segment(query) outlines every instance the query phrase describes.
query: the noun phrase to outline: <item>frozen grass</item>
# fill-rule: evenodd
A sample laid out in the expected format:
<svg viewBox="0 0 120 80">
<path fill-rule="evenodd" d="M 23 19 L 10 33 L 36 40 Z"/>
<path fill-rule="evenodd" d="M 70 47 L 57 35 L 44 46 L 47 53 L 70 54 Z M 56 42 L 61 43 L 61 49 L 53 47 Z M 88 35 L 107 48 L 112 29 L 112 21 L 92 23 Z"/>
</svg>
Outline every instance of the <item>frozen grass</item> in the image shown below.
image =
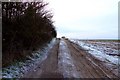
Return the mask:
<svg viewBox="0 0 120 80">
<path fill-rule="evenodd" d="M 46 45 L 48 46 L 46 46 L 41 49 L 37 51 L 33 52 L 33 56 L 32 57 L 28 56 L 28 60 L 27 60 L 24 62 L 17 62 L 14 64 L 8 67 L 2 69 L 2 77 L 5 78 L 19 78 L 23 76 L 25 72 L 30 71 L 30 70 L 36 68 L 34 67 L 38 67 L 35 65 L 41 62 L 47 58 L 47 54 L 49 50 L 53 47 L 54 44 L 56 39 L 54 39 L 48 44 Z"/>
</svg>

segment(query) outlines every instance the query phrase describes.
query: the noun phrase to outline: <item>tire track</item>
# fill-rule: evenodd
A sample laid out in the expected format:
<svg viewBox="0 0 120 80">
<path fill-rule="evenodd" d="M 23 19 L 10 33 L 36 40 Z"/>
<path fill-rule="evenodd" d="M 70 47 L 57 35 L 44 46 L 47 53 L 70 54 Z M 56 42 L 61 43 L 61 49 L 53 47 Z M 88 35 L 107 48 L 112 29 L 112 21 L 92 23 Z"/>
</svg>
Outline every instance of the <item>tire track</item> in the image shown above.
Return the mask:
<svg viewBox="0 0 120 80">
<path fill-rule="evenodd" d="M 79 47 L 75 44 L 71 43 L 69 40 L 65 40 L 65 41 L 67 44 L 71 53 L 71 54 L 75 61 L 74 60 L 75 65 L 81 70 L 79 72 L 82 74 L 84 74 L 84 71 L 87 71 L 85 73 L 87 74 L 83 75 L 84 77 L 89 78 L 87 77 L 92 78 L 119 78 L 112 73 L 108 73 L 110 72 L 107 68 L 107 71 L 105 70 L 106 68 L 103 66 L 102 65 L 99 60 L 98 62 L 93 56 L 89 56 L 90 54 L 89 55 L 83 50 L 79 48 L 81 47 Z M 81 65 L 78 65 L 79 64 Z"/>
</svg>

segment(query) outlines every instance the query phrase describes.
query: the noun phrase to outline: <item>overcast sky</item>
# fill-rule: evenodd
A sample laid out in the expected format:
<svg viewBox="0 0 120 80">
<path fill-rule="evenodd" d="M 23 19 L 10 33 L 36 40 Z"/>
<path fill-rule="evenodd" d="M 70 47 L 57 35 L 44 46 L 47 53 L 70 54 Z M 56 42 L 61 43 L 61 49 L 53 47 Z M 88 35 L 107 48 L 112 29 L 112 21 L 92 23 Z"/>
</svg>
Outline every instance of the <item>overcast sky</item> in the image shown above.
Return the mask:
<svg viewBox="0 0 120 80">
<path fill-rule="evenodd" d="M 118 4 L 119 0 L 48 0 L 46 1 L 49 2 L 50 9 L 51 8 L 54 15 L 53 20 L 55 21 L 54 26 L 55 24 L 58 33 L 58 37 L 65 36 L 70 38 L 87 39 L 114 39 L 118 38 Z"/>
</svg>

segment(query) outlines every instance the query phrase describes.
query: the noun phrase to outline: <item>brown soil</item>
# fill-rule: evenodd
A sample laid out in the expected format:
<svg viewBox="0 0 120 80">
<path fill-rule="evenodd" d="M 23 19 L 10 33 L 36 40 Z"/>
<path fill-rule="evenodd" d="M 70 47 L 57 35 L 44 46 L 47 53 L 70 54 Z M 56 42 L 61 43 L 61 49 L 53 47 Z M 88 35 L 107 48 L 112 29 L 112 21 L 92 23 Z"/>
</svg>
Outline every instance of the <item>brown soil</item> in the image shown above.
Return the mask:
<svg viewBox="0 0 120 80">
<path fill-rule="evenodd" d="M 86 51 L 81 48 L 76 44 L 69 42 L 71 41 L 65 40 L 68 45 L 69 49 L 74 60 L 74 64 L 75 64 L 78 70 L 81 75 L 81 78 L 117 78 L 117 75 L 113 74 L 108 68 L 103 65 L 104 62 L 101 62 L 101 61 L 97 59 L 93 56 L 92 55 L 87 53 Z"/>
<path fill-rule="evenodd" d="M 58 62 L 58 55 L 59 45 L 59 41 L 58 39 L 52 49 L 47 53 L 49 53 L 46 59 L 41 63 L 35 66 L 38 66 L 36 69 L 32 70 L 24 75 L 23 78 L 61 78 L 59 77 L 63 78 L 63 77 L 58 71 L 58 64 L 57 66 Z"/>
<path fill-rule="evenodd" d="M 62 39 L 64 38 L 60 39 L 63 40 L 67 43 L 67 46 L 73 61 L 73 65 L 74 64 L 77 71 L 77 73 L 79 73 L 80 78 L 118 78 L 118 75 L 113 74 L 108 68 L 103 65 L 104 62 L 102 62 L 97 59 L 90 54 L 86 53 L 88 52 L 84 50 L 79 46 L 78 45 L 71 42 L 67 39 Z M 35 66 L 39 66 L 37 68 L 27 72 L 23 77 L 24 78 L 64 78 L 64 75 L 58 70 L 59 68 L 58 63 L 59 59 L 58 58 L 59 50 L 59 46 L 60 40 L 58 40 L 58 38 L 55 44 L 51 50 L 50 50 L 47 58 L 41 63 Z"/>
</svg>

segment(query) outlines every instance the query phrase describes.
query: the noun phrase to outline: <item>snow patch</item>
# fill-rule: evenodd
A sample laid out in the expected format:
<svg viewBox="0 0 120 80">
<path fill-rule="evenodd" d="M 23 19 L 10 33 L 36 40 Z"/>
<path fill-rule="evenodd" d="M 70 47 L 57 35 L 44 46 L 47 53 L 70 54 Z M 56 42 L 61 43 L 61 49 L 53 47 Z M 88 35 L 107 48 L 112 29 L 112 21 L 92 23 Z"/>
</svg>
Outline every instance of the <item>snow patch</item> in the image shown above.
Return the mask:
<svg viewBox="0 0 120 80">
<path fill-rule="evenodd" d="M 105 46 L 96 44 L 89 43 L 86 41 L 72 40 L 71 41 L 79 45 L 86 50 L 91 54 L 99 59 L 99 60 L 109 62 L 113 64 L 119 65 L 118 64 L 118 58 L 120 57 L 117 56 L 113 56 L 107 54 L 117 54 L 118 52 L 118 50 L 113 49 L 109 47 L 109 48 L 104 45 Z M 97 43 L 101 44 L 105 44 L 106 43 L 100 42 Z M 106 44 L 108 44 L 107 42 Z M 109 44 L 110 44 L 110 43 L 109 42 Z"/>
</svg>

